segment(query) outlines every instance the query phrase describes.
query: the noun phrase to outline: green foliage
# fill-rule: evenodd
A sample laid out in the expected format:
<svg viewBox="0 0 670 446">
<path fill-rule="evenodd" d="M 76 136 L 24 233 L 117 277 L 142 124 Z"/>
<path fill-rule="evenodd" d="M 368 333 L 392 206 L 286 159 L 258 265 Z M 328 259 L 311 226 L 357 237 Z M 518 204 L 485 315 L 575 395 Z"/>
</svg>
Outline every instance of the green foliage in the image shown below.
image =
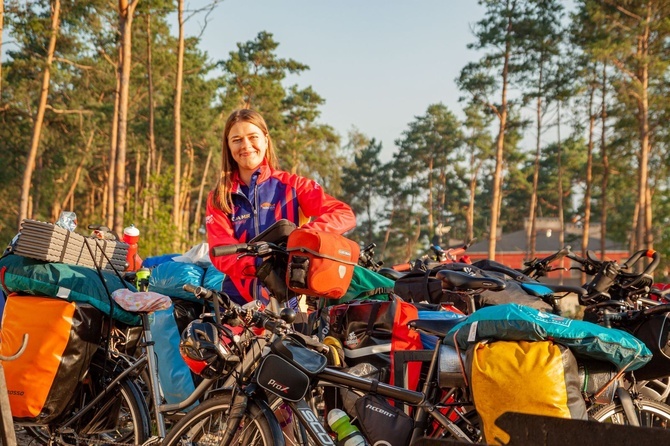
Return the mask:
<svg viewBox="0 0 670 446">
<path fill-rule="evenodd" d="M 449 239 L 485 238 L 490 221 L 497 117 L 501 111 L 502 68 L 509 53 L 508 120 L 505 130 L 504 177 L 500 224 L 506 232 L 521 228 L 529 213 L 535 152 L 521 150 L 526 140 L 539 145 L 540 163 L 537 216 L 556 216 L 559 199 L 563 199 L 565 220 L 580 219 L 584 211 L 585 161 L 589 113 L 607 112 L 603 130 L 599 114 L 593 138 L 592 221 L 607 218 L 608 239 L 628 242 L 637 199 L 642 85 L 637 81 L 641 67 L 648 63 L 649 180 L 655 218 L 654 233 L 658 249 L 670 258 L 668 224 L 670 177 L 670 105 L 666 99 L 670 93 L 668 43 L 670 6 L 667 1 L 653 2 L 647 56 L 639 55 L 637 43 L 646 22 L 634 18 L 643 16 L 648 2 L 579 0 L 566 19 L 563 2 L 556 0 L 480 0 L 485 12 L 474 28 L 473 49 L 481 50 L 482 58 L 463 67 L 455 83 L 463 95 L 463 111 L 451 111 L 437 100 L 411 121 L 394 144 L 391 162 L 382 163 L 379 139 L 354 130 L 345 141 L 330 125 L 319 122 L 325 99 L 310 86 L 286 84 L 310 68 L 302 62 L 278 56 L 279 43 L 265 30 L 248 42 L 240 42 L 224 61 L 213 61 L 200 48 L 198 38 L 188 37 L 185 42 L 182 114 L 182 179 L 188 195 L 188 225 L 194 224 L 200 188 L 207 192 L 219 176 L 221 131 L 225 117 L 236 107 L 253 107 L 262 113 L 267 121 L 283 168 L 317 179 L 328 192 L 350 203 L 358 216 L 358 227 L 349 235 L 363 243 L 376 242 L 378 255 L 389 265 L 424 254 L 439 224 L 452 227 Z M 103 0 L 64 0 L 48 101 L 31 192 L 33 216 L 50 222 L 57 211 L 73 202 L 81 224 L 104 222 L 116 80 L 118 10 Z M 133 24 L 133 57 L 129 111 L 126 220 L 141 229 L 140 254 L 144 257 L 171 252 L 176 229 L 171 222 L 174 175 L 174 101 L 177 39 L 169 25 L 173 1 L 140 2 Z M 17 203 L 38 100 L 50 28 L 50 1 L 5 0 L 5 31 L 14 44 L 4 52 L 0 105 L 0 166 L 5 192 L 1 197 L 0 236 L 9 241 L 16 232 Z M 561 104 L 562 133 L 574 132 L 560 143 L 563 197 L 558 197 L 557 106 Z M 149 167 L 149 135 L 153 124 L 156 157 Z M 205 179 L 205 163 L 212 147 L 214 155 Z M 180 236 L 184 244 L 195 243 L 185 231 Z M 472 223 L 467 221 L 471 200 L 475 209 Z M 149 72 L 153 86 L 153 103 L 149 103 Z M 600 185 L 606 172 L 610 182 L 606 191 Z M 603 201 L 609 204 L 607 216 L 599 211 Z M 604 171 L 604 154 L 608 155 L 609 171 Z"/>
</svg>

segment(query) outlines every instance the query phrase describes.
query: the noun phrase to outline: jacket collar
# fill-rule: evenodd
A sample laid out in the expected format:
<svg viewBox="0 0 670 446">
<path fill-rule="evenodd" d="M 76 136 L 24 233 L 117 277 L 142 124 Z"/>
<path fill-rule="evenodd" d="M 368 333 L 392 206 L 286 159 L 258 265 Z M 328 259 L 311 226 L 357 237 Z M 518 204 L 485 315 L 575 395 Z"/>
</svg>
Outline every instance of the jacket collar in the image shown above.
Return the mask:
<svg viewBox="0 0 670 446">
<path fill-rule="evenodd" d="M 259 184 L 265 181 L 271 177 L 274 171 L 268 164 L 266 159 L 262 163 L 259 167 L 256 172 L 259 172 L 257 177 L 256 184 Z M 232 179 L 233 187 L 233 192 L 238 193 L 241 191 L 242 183 L 238 170 L 234 170 Z"/>
</svg>

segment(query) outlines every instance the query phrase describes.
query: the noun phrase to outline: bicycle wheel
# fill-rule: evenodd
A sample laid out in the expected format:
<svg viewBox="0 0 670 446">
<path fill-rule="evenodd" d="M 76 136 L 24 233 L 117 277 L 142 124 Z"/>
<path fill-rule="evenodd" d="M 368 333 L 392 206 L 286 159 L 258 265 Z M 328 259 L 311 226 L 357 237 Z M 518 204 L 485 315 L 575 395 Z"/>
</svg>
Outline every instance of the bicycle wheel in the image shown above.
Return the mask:
<svg viewBox="0 0 670 446">
<path fill-rule="evenodd" d="M 142 394 L 132 380 L 126 379 L 121 381 L 116 389 L 112 389 L 107 397 L 91 412 L 91 416 L 83 417 L 85 421 L 81 423 L 75 428 L 61 428 L 58 423 L 53 423 L 48 426 L 26 426 L 24 431 L 34 438 L 37 444 L 48 444 L 50 440 L 57 444 L 65 445 L 102 444 L 112 445 L 117 444 L 132 444 L 139 445 L 145 442 L 150 436 L 150 420 L 148 410 L 142 398 Z M 65 423 L 69 417 L 60 420 Z"/>
<path fill-rule="evenodd" d="M 192 445 L 196 444 L 200 446 L 213 445 L 219 445 L 227 422 L 231 399 L 230 394 L 224 394 L 206 400 L 190 411 L 170 430 L 162 445 L 167 446 Z M 273 439 L 271 423 L 277 423 L 276 419 L 272 421 L 256 404 L 250 404 L 246 415 L 240 428 L 233 439 L 232 444 L 267 446 L 273 445 Z"/>
<path fill-rule="evenodd" d="M 641 427 L 647 427 L 666 428 L 670 427 L 670 406 L 663 403 L 644 399 L 638 399 L 635 402 L 637 416 Z M 610 403 L 599 408 L 592 416 L 595 421 L 614 424 L 626 425 L 630 424 L 623 410 L 623 407 L 618 403 Z"/>
</svg>

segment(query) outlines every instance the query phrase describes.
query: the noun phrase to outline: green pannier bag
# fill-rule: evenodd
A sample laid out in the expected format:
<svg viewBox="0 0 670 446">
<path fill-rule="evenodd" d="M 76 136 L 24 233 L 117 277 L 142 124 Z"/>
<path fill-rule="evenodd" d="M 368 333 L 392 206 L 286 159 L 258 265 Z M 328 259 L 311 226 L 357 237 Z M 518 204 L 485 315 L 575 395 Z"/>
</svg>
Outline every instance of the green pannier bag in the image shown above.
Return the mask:
<svg viewBox="0 0 670 446">
<path fill-rule="evenodd" d="M 59 298 L 72 302 L 87 303 L 115 319 L 130 325 L 141 325 L 140 316 L 122 309 L 111 299 L 111 293 L 118 289 L 127 288 L 137 291 L 129 282 L 122 281 L 114 272 L 101 271 L 104 282 L 102 281 L 98 271 L 89 267 L 41 261 L 14 254 L 9 254 L 0 259 L 0 281 L 6 293 L 14 292 L 40 296 Z"/>
<path fill-rule="evenodd" d="M 335 300 L 331 299 L 328 303 L 329 305 L 346 303 L 353 300 L 381 300 L 386 301 L 390 300 L 389 293 L 393 292 L 394 282 L 393 280 L 366 268 L 356 265 L 354 269 L 352 280 L 345 294 L 342 298 Z"/>
</svg>

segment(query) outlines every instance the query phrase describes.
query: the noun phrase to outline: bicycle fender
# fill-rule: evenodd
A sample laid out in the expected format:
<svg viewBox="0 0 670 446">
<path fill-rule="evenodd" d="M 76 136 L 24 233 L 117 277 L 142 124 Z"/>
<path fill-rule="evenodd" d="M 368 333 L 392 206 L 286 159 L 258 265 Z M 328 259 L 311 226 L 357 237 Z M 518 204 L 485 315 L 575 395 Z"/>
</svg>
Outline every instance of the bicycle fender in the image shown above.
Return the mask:
<svg viewBox="0 0 670 446">
<path fill-rule="evenodd" d="M 263 412 L 267 419 L 271 421 L 270 423 L 271 432 L 273 439 L 272 444 L 275 446 L 285 446 L 285 441 L 284 436 L 282 432 L 281 427 L 274 413 L 271 409 L 266 401 L 262 399 L 250 399 L 248 404 L 255 404 Z"/>
</svg>

